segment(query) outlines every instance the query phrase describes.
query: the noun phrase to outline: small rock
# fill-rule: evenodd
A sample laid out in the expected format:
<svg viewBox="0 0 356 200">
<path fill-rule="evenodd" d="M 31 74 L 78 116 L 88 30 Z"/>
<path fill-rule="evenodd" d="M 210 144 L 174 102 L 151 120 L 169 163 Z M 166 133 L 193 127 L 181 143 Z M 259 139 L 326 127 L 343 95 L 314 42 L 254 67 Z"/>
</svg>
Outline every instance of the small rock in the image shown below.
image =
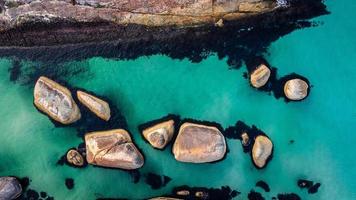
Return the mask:
<svg viewBox="0 0 356 200">
<path fill-rule="evenodd" d="M 144 163 L 144 159 L 142 155 L 137 148 L 133 143 L 129 134 L 126 130 L 120 129 L 113 130 L 96 132 L 89 133 L 85 135 L 86 150 L 86 154 L 87 162 L 91 164 L 106 167 L 125 169 L 127 170 L 136 169 L 142 167 Z"/>
<path fill-rule="evenodd" d="M 224 22 L 223 19 L 219 19 L 215 24 L 216 27 L 218 27 L 222 28 L 224 26 Z"/>
<path fill-rule="evenodd" d="M 80 167 L 84 165 L 84 159 L 82 155 L 76 150 L 74 149 L 72 149 L 68 151 L 66 155 L 67 162 L 75 166 L 76 166 Z"/>
<path fill-rule="evenodd" d="M 206 193 L 202 191 L 198 191 L 195 193 L 195 197 L 202 198 L 202 199 L 206 199 L 209 195 Z"/>
<path fill-rule="evenodd" d="M 77 91 L 77 96 L 78 100 L 96 115 L 100 118 L 106 121 L 109 121 L 110 117 L 111 117 L 109 104 L 105 101 L 94 96 L 89 94 L 82 91 Z"/>
<path fill-rule="evenodd" d="M 177 191 L 176 194 L 182 196 L 186 196 L 190 195 L 190 192 L 187 190 L 180 190 L 182 191 Z"/>
<path fill-rule="evenodd" d="M 266 66 L 267 65 L 261 64 L 251 73 L 250 78 L 251 85 L 256 88 L 259 88 L 264 86 L 268 81 L 271 74 L 271 70 Z"/>
<path fill-rule="evenodd" d="M 286 82 L 284 86 L 284 93 L 287 99 L 288 98 L 290 100 L 296 101 L 304 99 L 308 94 L 308 90 L 309 86 L 308 83 L 301 79 L 299 79 L 295 78 L 297 79 L 292 79 Z"/>
<path fill-rule="evenodd" d="M 248 134 L 245 132 L 241 134 L 242 141 L 241 141 L 243 146 L 248 146 L 250 142 Z"/>
<path fill-rule="evenodd" d="M 65 184 L 68 189 L 70 190 L 74 188 L 74 180 L 71 178 L 66 178 L 65 180 Z"/>
<path fill-rule="evenodd" d="M 301 200 L 301 199 L 297 194 L 293 193 L 288 193 L 290 194 L 279 194 L 277 195 L 278 199 L 279 200 Z"/>
<path fill-rule="evenodd" d="M 317 183 L 315 184 L 311 187 L 308 189 L 308 193 L 311 194 L 317 193 L 319 188 L 321 185 L 320 183 Z"/>
<path fill-rule="evenodd" d="M 37 108 L 46 114 L 53 119 L 63 124 L 69 124 L 75 122 L 81 118 L 81 114 L 79 109 L 77 105 L 74 101 L 69 90 L 63 86 L 47 78 L 48 77 L 41 76 L 37 81 L 35 85 L 34 92 L 34 103 Z"/>
<path fill-rule="evenodd" d="M 313 186 L 313 181 L 306 180 L 302 179 L 299 179 L 297 183 L 297 185 L 301 188 L 309 188 Z"/>
<path fill-rule="evenodd" d="M 169 121 L 162 122 L 153 126 L 147 128 L 142 131 L 142 133 L 144 137 L 153 147 L 158 149 L 162 149 L 170 142 L 173 137 L 174 131 L 174 120 L 167 120 Z"/>
<path fill-rule="evenodd" d="M 8 200 L 15 199 L 21 195 L 22 191 L 22 187 L 19 181 L 14 177 L 0 177 L 0 199 L 3 200 Z"/>
<path fill-rule="evenodd" d="M 262 135 L 258 135 L 260 136 L 257 136 L 253 145 L 252 152 L 252 156 L 254 164 L 259 168 L 261 168 L 265 167 L 267 161 L 270 157 L 272 153 L 273 147 L 273 145 L 271 141 L 268 137 Z"/>
<path fill-rule="evenodd" d="M 256 186 L 261 188 L 266 192 L 270 192 L 270 188 L 268 184 L 265 182 L 261 180 L 257 182 L 256 185 Z"/>
<path fill-rule="evenodd" d="M 226 152 L 226 144 L 225 139 L 222 133 L 215 127 L 191 123 L 184 123 L 180 128 L 178 135 L 175 142 L 173 146 L 173 152 L 175 159 L 182 162 L 201 163 L 217 161 L 223 158 Z"/>
</svg>

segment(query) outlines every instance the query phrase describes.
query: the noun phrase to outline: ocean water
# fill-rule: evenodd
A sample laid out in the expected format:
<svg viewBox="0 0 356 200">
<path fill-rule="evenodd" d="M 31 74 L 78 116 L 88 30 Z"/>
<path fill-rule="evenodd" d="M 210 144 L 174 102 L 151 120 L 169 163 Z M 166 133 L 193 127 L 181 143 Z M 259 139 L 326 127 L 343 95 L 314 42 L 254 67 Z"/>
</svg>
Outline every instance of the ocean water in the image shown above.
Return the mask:
<svg viewBox="0 0 356 200">
<path fill-rule="evenodd" d="M 295 31 L 279 39 L 271 44 L 265 57 L 271 65 L 277 67 L 279 77 L 294 72 L 307 77 L 313 86 L 307 99 L 301 102 L 286 102 L 282 99 L 276 99 L 270 94 L 252 89 L 243 75 L 247 68 L 230 69 L 225 59 L 220 59 L 214 54 L 199 63 L 193 63 L 188 60 L 175 60 L 162 55 L 143 56 L 133 60 L 120 60 L 95 57 L 79 61 L 68 61 L 59 68 L 27 61 L 20 61 L 22 68 L 20 76 L 23 82 L 11 81 L 9 69 L 14 65 L 10 58 L 0 58 L 0 142 L 0 176 L 11 175 L 31 178 L 30 188 L 40 191 L 45 191 L 56 199 L 95 199 L 101 197 L 140 199 L 169 193 L 173 187 L 184 185 L 206 187 L 220 187 L 226 185 L 241 192 L 235 199 L 247 199 L 247 195 L 251 189 L 258 191 L 268 200 L 280 193 L 294 192 L 304 199 L 330 199 L 349 200 L 356 199 L 356 159 L 354 152 L 356 121 L 356 20 L 356 5 L 352 0 L 330 1 L 325 2 L 331 14 L 312 19 L 320 23 L 319 26 Z M 33 105 L 33 84 L 23 84 L 34 68 L 44 69 L 44 75 L 57 70 L 62 73 L 61 79 L 76 87 L 81 87 L 108 98 L 118 107 L 127 120 L 128 127 L 136 143 L 144 153 L 146 161 L 144 167 L 140 171 L 142 175 L 139 183 L 133 183 L 129 174 L 121 170 L 107 169 L 90 166 L 80 169 L 56 165 L 57 161 L 69 148 L 77 146 L 82 141 L 74 127 L 57 127 L 44 115 L 38 112 Z M 225 128 L 235 124 L 239 119 L 249 125 L 255 125 L 266 133 L 274 143 L 274 157 L 265 169 L 258 170 L 254 167 L 248 154 L 244 154 L 239 140 L 227 140 L 230 151 L 222 162 L 211 164 L 188 164 L 175 161 L 169 147 L 164 151 L 155 150 L 141 138 L 137 126 L 148 121 L 160 118 L 170 113 L 183 117 L 218 122 Z M 144 174 L 149 172 L 168 176 L 173 179 L 164 187 L 154 191 L 144 181 Z M 301 190 L 296 183 L 299 178 L 306 178 L 322 184 L 317 194 L 308 194 L 306 190 Z M 272 192 L 266 193 L 254 186 L 258 180 L 265 180 L 269 185 Z M 73 178 L 75 183 L 74 190 L 68 190 L 64 183 L 66 178 Z M 288 142 L 294 140 L 293 145 Z"/>
</svg>

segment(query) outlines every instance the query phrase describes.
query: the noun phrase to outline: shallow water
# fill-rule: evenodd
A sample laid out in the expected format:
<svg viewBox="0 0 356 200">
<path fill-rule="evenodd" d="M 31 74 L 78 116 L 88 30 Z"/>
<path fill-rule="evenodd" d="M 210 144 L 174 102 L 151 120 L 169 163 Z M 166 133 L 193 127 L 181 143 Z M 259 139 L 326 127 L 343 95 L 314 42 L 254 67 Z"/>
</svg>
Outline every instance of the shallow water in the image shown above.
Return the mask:
<svg viewBox="0 0 356 200">
<path fill-rule="evenodd" d="M 313 19 L 323 23 L 316 27 L 299 30 L 281 38 L 272 44 L 265 56 L 271 65 L 277 67 L 279 76 L 295 72 L 308 78 L 313 86 L 311 93 L 305 101 L 285 103 L 282 99 L 277 99 L 267 93 L 252 89 L 243 75 L 246 69 L 229 69 L 225 59 L 220 60 L 214 55 L 199 63 L 192 63 L 187 60 L 174 60 L 168 57 L 158 55 L 130 60 L 118 60 L 96 57 L 81 61 L 67 62 L 59 66 L 43 66 L 39 63 L 22 61 L 21 73 L 17 82 L 10 81 L 10 74 L 8 70 L 12 67 L 12 60 L 5 58 L 0 59 L 0 115 L 2 119 L 0 123 L 0 175 L 28 176 L 32 181 L 29 187 L 39 191 L 45 191 L 56 199 L 92 199 L 103 197 L 138 199 L 169 193 L 173 187 L 183 185 L 209 187 L 218 187 L 226 185 L 243 193 L 235 199 L 247 199 L 248 191 L 255 189 L 268 199 L 281 192 L 295 192 L 304 199 L 333 199 L 350 200 L 356 198 L 356 159 L 353 153 L 356 137 L 353 133 L 356 127 L 356 94 L 354 81 L 356 77 L 356 38 L 355 3 L 351 0 L 325 2 L 332 14 Z M 79 169 L 56 165 L 57 160 L 71 147 L 75 147 L 82 141 L 74 127 L 55 127 L 47 117 L 37 111 L 33 105 L 33 83 L 26 80 L 31 75 L 56 75 L 73 86 L 87 89 L 99 95 L 105 96 L 115 104 L 126 118 L 129 129 L 136 143 L 144 153 L 146 160 L 140 174 L 151 172 L 171 177 L 172 181 L 160 190 L 152 190 L 149 185 L 145 184 L 143 175 L 139 183 L 134 184 L 127 173 L 119 170 L 107 169 L 90 166 L 84 169 Z M 239 140 L 227 140 L 230 151 L 224 161 L 218 163 L 197 165 L 176 162 L 168 147 L 165 151 L 155 150 L 141 138 L 137 126 L 148 121 L 162 117 L 170 113 L 180 115 L 181 117 L 218 122 L 225 128 L 240 120 L 249 125 L 255 125 L 266 133 L 274 142 L 274 158 L 264 170 L 255 169 L 248 154 L 243 153 Z M 306 178 L 322 184 L 317 194 L 308 194 L 306 190 L 299 189 L 296 183 L 299 178 Z M 253 185 L 260 180 L 265 180 L 269 185 L 272 192 L 266 193 Z M 74 190 L 68 190 L 63 182 L 70 177 L 75 180 Z M 41 74 L 33 69 L 42 68 Z M 296 142 L 290 144 L 290 139 Z"/>
</svg>

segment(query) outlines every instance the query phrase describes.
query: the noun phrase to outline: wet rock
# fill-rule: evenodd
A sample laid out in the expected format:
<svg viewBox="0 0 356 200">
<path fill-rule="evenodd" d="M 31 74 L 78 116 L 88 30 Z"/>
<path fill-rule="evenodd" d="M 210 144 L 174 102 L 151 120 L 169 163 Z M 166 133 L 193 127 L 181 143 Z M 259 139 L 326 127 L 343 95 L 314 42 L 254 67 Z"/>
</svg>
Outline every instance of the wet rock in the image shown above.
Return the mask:
<svg viewBox="0 0 356 200">
<path fill-rule="evenodd" d="M 22 187 L 19 181 L 14 177 L 0 177 L 0 199 L 3 200 L 8 200 L 15 199 L 21 195 L 22 191 Z"/>
<path fill-rule="evenodd" d="M 222 28 L 224 25 L 224 23 L 223 19 L 219 19 L 215 24 L 216 27 Z"/>
<path fill-rule="evenodd" d="M 74 180 L 71 178 L 66 178 L 65 180 L 65 184 L 68 190 L 69 189 L 70 190 L 74 188 Z"/>
<path fill-rule="evenodd" d="M 289 193 L 291 194 L 279 194 L 277 195 L 278 199 L 279 200 L 301 200 L 301 199 L 298 195 L 294 193 Z"/>
<path fill-rule="evenodd" d="M 158 149 L 162 149 L 170 142 L 173 137 L 174 131 L 174 120 L 168 120 L 147 128 L 142 131 L 142 133 L 144 137 L 153 147 Z"/>
<path fill-rule="evenodd" d="M 301 188 L 309 188 L 313 186 L 313 181 L 311 181 L 303 179 L 299 179 L 297 183 L 297 185 Z"/>
<path fill-rule="evenodd" d="M 63 86 L 47 78 L 48 77 L 41 76 L 37 81 L 35 85 L 34 92 L 34 103 L 37 108 L 41 111 L 45 113 L 50 117 L 55 120 L 63 124 L 69 124 L 75 122 L 81 118 L 81 114 L 77 105 L 74 101 L 69 90 Z"/>
<path fill-rule="evenodd" d="M 241 141 L 242 145 L 246 147 L 247 146 L 249 145 L 250 141 L 248 134 L 245 132 L 241 134 Z"/>
<path fill-rule="evenodd" d="M 250 78 L 250 82 L 252 86 L 256 88 L 260 88 L 264 86 L 268 81 L 271 74 L 271 70 L 264 64 L 261 64 L 251 73 Z"/>
<path fill-rule="evenodd" d="M 221 132 L 217 128 L 212 126 L 208 126 L 186 122 L 181 126 L 177 137 L 175 142 L 173 146 L 173 153 L 176 160 L 183 162 L 199 163 L 212 162 L 220 160 L 224 157 L 227 149 L 225 139 Z"/>
<path fill-rule="evenodd" d="M 66 159 L 68 163 L 75 166 L 82 167 L 84 164 L 84 159 L 82 155 L 76 150 L 75 149 L 71 149 L 67 152 L 66 157 Z"/>
<path fill-rule="evenodd" d="M 190 195 L 190 194 L 189 190 L 180 190 L 182 191 L 177 191 L 176 194 L 182 196 L 186 196 Z"/>
<path fill-rule="evenodd" d="M 315 184 L 311 187 L 308 189 L 308 193 L 311 194 L 317 193 L 319 188 L 321 185 L 320 183 L 317 183 Z"/>
<path fill-rule="evenodd" d="M 284 86 L 284 93 L 287 99 L 288 98 L 290 100 L 297 101 L 302 100 L 307 97 L 308 93 L 308 90 L 309 86 L 307 82 L 301 79 L 295 78 L 297 79 L 293 79 L 286 82 Z"/>
<path fill-rule="evenodd" d="M 261 180 L 257 182 L 256 185 L 256 186 L 261 188 L 266 192 L 270 192 L 270 188 L 268 184 L 265 182 Z"/>
<path fill-rule="evenodd" d="M 209 194 L 206 193 L 202 191 L 198 191 L 196 192 L 195 193 L 195 197 L 202 199 L 205 199 L 209 197 Z"/>
<path fill-rule="evenodd" d="M 109 104 L 105 101 L 87 93 L 82 91 L 77 91 L 77 96 L 78 100 L 96 115 L 100 118 L 108 122 L 111 116 L 110 113 L 110 109 Z"/>
<path fill-rule="evenodd" d="M 144 159 L 142 155 L 137 148 L 133 143 L 129 134 L 126 130 L 120 129 L 114 129 L 114 130 L 95 132 L 89 133 L 85 135 L 86 150 L 86 154 L 87 162 L 91 164 L 105 167 L 125 169 L 127 170 L 136 169 L 142 167 L 144 163 Z"/>
<path fill-rule="evenodd" d="M 268 137 L 261 135 L 260 135 L 256 137 L 252 150 L 252 158 L 254 163 L 256 167 L 261 168 L 265 167 L 266 164 L 270 157 L 272 153 L 273 147 L 273 145 L 271 141 Z"/>
</svg>

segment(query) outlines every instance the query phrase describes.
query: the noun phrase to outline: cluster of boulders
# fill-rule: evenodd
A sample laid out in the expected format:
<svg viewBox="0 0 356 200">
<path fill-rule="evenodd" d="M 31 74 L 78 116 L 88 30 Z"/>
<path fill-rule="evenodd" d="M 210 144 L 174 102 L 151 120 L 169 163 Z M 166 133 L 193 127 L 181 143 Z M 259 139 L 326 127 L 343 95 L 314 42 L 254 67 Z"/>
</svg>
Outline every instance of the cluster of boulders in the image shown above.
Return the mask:
<svg viewBox="0 0 356 200">
<path fill-rule="evenodd" d="M 306 81 L 299 78 L 293 78 L 285 82 L 283 82 L 283 90 L 285 98 L 291 101 L 298 101 L 302 100 L 308 96 L 309 86 L 307 82 Z M 258 65 L 255 69 L 250 72 L 250 84 L 255 88 L 260 89 L 258 88 L 263 88 L 269 81 L 271 77 L 271 70 L 266 64 L 262 63 L 262 64 Z"/>
</svg>

